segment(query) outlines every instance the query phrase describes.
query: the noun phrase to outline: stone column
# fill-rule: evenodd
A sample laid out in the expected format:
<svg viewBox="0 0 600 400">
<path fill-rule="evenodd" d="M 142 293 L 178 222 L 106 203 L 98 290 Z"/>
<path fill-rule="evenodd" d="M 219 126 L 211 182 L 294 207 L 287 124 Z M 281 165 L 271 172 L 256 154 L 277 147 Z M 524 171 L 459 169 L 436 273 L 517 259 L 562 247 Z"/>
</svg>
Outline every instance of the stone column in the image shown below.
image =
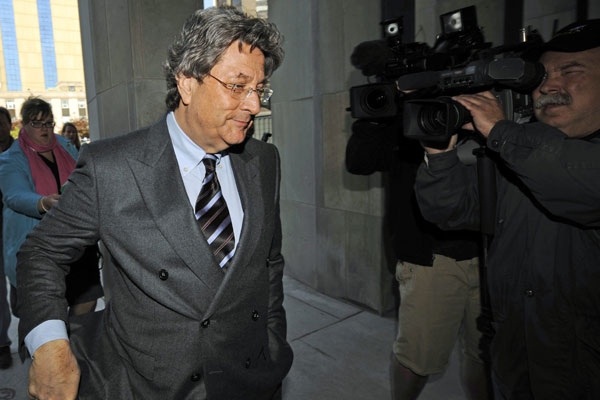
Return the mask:
<svg viewBox="0 0 600 400">
<path fill-rule="evenodd" d="M 170 1 L 129 0 L 79 0 L 80 21 L 91 139 L 105 138 L 119 135 L 153 123 L 165 113 L 166 109 L 164 104 L 166 85 L 162 70 L 162 64 L 166 57 L 167 48 L 187 16 L 197 9 L 203 7 L 203 0 L 178 0 L 176 7 Z"/>
<path fill-rule="evenodd" d="M 367 83 L 366 78 L 350 64 L 350 56 L 355 46 L 362 41 L 381 38 L 381 9 L 379 2 L 370 0 L 307 0 L 303 1 L 269 0 L 269 19 L 279 27 L 285 36 L 286 58 L 283 65 L 273 76 L 272 84 L 275 94 L 272 101 L 273 121 L 273 142 L 281 152 L 283 173 L 281 199 L 286 273 L 326 294 L 360 303 L 380 312 L 393 308 L 393 277 L 389 271 L 390 261 L 386 258 L 382 223 L 384 199 L 381 174 L 365 177 L 352 175 L 346 172 L 344 164 L 345 146 L 350 134 L 351 119 L 349 111 L 349 87 Z"/>
</svg>

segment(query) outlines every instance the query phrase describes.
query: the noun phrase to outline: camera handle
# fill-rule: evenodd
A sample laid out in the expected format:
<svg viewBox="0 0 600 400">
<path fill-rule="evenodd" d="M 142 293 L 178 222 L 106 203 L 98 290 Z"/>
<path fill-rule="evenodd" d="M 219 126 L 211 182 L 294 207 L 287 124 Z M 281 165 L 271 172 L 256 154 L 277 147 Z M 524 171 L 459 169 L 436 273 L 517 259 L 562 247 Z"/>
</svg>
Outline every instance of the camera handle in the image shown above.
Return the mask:
<svg viewBox="0 0 600 400">
<path fill-rule="evenodd" d="M 496 171 L 494 162 L 488 156 L 486 147 L 483 145 L 473 150 L 473 154 L 476 155 L 479 192 L 480 214 L 480 226 L 482 243 L 479 267 L 480 275 L 480 288 L 481 314 L 477 320 L 478 327 L 482 334 L 481 344 L 482 358 L 485 363 L 486 368 L 490 368 L 491 361 L 489 354 L 489 347 L 494 334 L 492 323 L 493 319 L 487 284 L 487 253 L 494 231 L 496 208 Z"/>
</svg>

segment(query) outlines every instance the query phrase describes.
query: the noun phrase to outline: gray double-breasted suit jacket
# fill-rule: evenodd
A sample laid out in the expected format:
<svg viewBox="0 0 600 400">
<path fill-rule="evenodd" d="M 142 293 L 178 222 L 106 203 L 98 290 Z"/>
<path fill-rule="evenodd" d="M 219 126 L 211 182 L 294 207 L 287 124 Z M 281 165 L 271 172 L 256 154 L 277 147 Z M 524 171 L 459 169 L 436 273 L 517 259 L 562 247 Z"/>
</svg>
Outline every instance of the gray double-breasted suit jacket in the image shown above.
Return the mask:
<svg viewBox="0 0 600 400">
<path fill-rule="evenodd" d="M 41 322 L 51 319 L 67 320 L 64 280 L 68 264 L 78 257 L 82 247 L 100 240 L 107 252 L 105 271 L 106 309 L 71 324 L 71 343 L 82 369 L 80 399 L 199 399 L 205 389 L 208 399 L 269 399 L 292 366 L 292 351 L 286 340 L 286 318 L 283 306 L 281 236 L 279 209 L 279 156 L 274 146 L 252 138 L 230 150 L 231 161 L 244 212 L 243 224 L 235 255 L 226 273 L 218 267 L 200 231 L 186 194 L 164 118 L 153 126 L 120 137 L 95 142 L 85 146 L 61 199 L 30 235 L 19 254 L 18 269 L 20 332 L 21 338 Z"/>
</svg>

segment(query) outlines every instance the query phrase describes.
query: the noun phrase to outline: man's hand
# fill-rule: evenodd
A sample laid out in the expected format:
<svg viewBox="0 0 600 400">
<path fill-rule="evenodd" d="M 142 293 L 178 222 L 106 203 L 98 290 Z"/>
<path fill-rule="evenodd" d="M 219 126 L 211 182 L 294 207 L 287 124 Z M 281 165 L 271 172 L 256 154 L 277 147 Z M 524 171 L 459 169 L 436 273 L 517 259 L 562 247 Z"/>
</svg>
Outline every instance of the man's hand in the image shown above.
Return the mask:
<svg viewBox="0 0 600 400">
<path fill-rule="evenodd" d="M 487 138 L 491 130 L 498 121 L 506 119 L 503 108 L 499 101 L 493 93 L 489 91 L 475 94 L 466 94 L 453 97 L 453 99 L 465 107 L 471 114 L 473 118 L 473 124 L 468 124 L 463 127 L 464 129 L 473 130 L 473 125 L 481 134 Z"/>
<path fill-rule="evenodd" d="M 29 379 L 28 394 L 31 399 L 48 400 L 72 400 L 76 398 L 80 379 L 80 369 L 67 340 L 60 339 L 51 341 L 44 344 L 35 351 L 29 373 Z"/>
</svg>

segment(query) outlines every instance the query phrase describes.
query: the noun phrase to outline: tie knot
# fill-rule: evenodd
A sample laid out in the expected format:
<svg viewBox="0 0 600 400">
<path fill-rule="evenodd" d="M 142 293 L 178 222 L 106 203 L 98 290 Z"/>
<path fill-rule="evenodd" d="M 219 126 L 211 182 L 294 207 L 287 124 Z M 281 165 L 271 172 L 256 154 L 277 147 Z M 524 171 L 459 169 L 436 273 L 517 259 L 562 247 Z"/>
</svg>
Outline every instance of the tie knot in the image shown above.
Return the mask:
<svg viewBox="0 0 600 400">
<path fill-rule="evenodd" d="M 213 172 L 215 171 L 217 158 L 215 155 L 211 154 L 206 154 L 202 161 L 206 169 L 207 174 L 208 173 Z"/>
</svg>

